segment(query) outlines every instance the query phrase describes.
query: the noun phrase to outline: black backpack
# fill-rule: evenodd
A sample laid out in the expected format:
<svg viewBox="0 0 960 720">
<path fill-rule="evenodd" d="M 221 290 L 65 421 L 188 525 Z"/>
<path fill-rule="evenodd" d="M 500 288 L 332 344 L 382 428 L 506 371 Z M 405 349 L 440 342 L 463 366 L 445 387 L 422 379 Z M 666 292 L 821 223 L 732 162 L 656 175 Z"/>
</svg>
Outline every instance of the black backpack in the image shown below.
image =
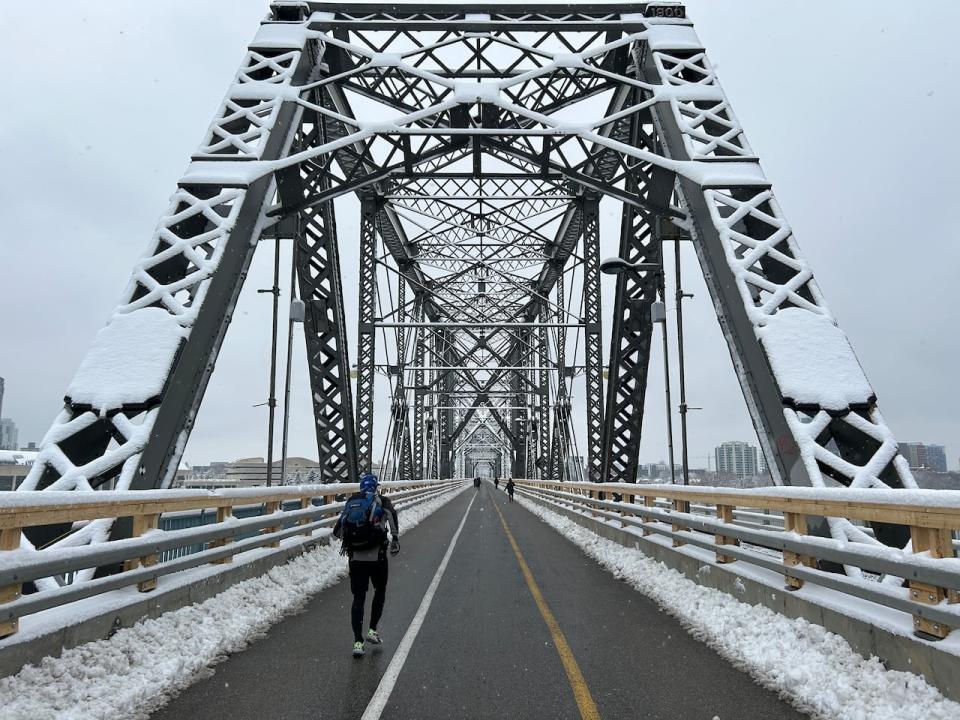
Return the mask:
<svg viewBox="0 0 960 720">
<path fill-rule="evenodd" d="M 361 496 L 351 497 L 346 503 L 341 515 L 341 534 L 343 541 L 343 550 L 366 550 L 379 546 L 385 542 L 387 535 L 384 525 L 384 511 L 379 495 L 375 492 Z"/>
</svg>

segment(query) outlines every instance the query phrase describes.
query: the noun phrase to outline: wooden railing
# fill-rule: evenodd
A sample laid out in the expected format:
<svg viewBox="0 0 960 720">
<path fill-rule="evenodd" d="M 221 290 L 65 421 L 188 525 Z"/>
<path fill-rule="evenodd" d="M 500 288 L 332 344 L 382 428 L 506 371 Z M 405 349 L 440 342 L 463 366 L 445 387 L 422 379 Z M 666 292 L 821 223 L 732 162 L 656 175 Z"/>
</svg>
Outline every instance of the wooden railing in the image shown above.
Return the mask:
<svg viewBox="0 0 960 720">
<path fill-rule="evenodd" d="M 333 525 L 344 504 L 336 499 L 357 491 L 358 484 L 334 484 L 271 488 L 257 488 L 211 491 L 174 490 L 162 491 L 25 492 L 0 494 L 0 638 L 17 633 L 20 617 L 134 584 L 141 593 L 156 589 L 160 577 L 205 564 L 229 564 L 237 554 L 261 547 L 279 548 L 283 539 L 299 535 L 311 536 L 316 530 Z M 24 528 L 111 518 L 132 518 L 132 538 L 70 548 L 20 549 Z M 462 485 L 462 480 L 381 483 L 381 490 L 400 508 L 435 498 Z M 107 567 L 122 571 L 94 579 L 22 595 L 22 585 L 43 579 L 68 575 L 85 569 Z M 157 528 L 162 513 L 216 509 L 216 522 L 167 532 Z M 199 545 L 205 549 L 160 563 L 157 559 L 168 550 Z M 233 507 L 261 505 L 261 514 L 241 519 L 232 517 Z"/>
<path fill-rule="evenodd" d="M 960 529 L 960 491 L 874 490 L 853 491 L 842 488 L 769 488 L 745 490 L 667 485 L 561 483 L 532 480 L 516 480 L 520 492 L 603 519 L 639 529 L 643 536 L 659 535 L 670 539 L 673 548 L 689 545 L 712 550 L 717 564 L 744 562 L 782 572 L 787 589 L 798 589 L 810 582 L 912 614 L 914 631 L 931 638 L 943 638 L 960 625 L 960 560 L 956 556 L 953 533 Z M 811 515 L 909 527 L 911 547 L 906 551 L 868 543 L 847 542 L 808 534 L 808 520 Z M 782 512 L 783 528 L 758 526 L 755 522 L 735 522 L 735 515 L 744 515 L 744 509 Z M 879 582 L 866 577 L 852 577 L 820 568 L 826 565 L 856 567 L 869 574 L 900 579 L 904 582 Z M 704 505 L 713 509 L 713 518 L 702 514 Z M 700 504 L 699 513 L 691 512 L 691 503 Z"/>
</svg>

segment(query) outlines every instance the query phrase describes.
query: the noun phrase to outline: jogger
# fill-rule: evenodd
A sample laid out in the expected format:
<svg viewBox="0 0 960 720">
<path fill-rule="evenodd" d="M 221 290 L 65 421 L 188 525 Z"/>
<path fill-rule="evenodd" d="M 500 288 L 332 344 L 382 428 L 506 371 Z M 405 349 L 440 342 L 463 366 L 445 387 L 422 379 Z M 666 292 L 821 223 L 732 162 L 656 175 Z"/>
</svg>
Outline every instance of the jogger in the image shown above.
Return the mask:
<svg viewBox="0 0 960 720">
<path fill-rule="evenodd" d="M 343 539 L 342 552 L 349 556 L 350 585 L 353 598 L 351 609 L 351 624 L 354 636 L 353 655 L 358 657 L 364 655 L 364 640 L 373 644 L 381 644 L 378 627 L 384 608 L 389 573 L 387 556 L 388 546 L 388 527 L 390 532 L 389 553 L 392 557 L 399 553 L 398 526 L 398 515 L 390 499 L 379 494 L 377 477 L 367 473 L 361 480 L 360 491 L 348 499 L 333 531 L 334 536 Z M 365 608 L 366 594 L 371 583 L 374 589 L 369 629 L 367 635 L 363 636 L 363 620 Z"/>
</svg>

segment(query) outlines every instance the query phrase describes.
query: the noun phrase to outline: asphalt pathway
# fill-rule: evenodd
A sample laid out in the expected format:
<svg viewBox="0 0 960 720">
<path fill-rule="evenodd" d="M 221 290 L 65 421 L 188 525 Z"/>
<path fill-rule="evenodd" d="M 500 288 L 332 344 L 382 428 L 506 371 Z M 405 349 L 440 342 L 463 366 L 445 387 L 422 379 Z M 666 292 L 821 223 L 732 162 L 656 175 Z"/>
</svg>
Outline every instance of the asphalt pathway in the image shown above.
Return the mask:
<svg viewBox="0 0 960 720">
<path fill-rule="evenodd" d="M 804 717 L 690 636 L 653 603 L 599 567 L 572 544 L 486 482 L 478 492 L 471 487 L 407 534 L 402 533 L 402 553 L 391 562 L 386 610 L 379 629 L 386 642 L 359 659 L 350 657 L 349 584 L 345 580 L 317 595 L 301 613 L 284 619 L 245 651 L 230 657 L 152 716 L 160 720 L 202 717 L 217 720 L 265 718 L 361 719 L 374 697 L 381 701 L 381 718 L 429 720 L 433 718 L 668 719 L 800 718 Z M 391 670 L 396 682 L 391 689 L 381 680 L 433 583 L 435 592 L 416 633 L 412 631 Z M 448 562 L 437 584 L 437 570 L 449 550 Z M 451 551 L 451 542 L 462 522 L 462 530 Z"/>
</svg>

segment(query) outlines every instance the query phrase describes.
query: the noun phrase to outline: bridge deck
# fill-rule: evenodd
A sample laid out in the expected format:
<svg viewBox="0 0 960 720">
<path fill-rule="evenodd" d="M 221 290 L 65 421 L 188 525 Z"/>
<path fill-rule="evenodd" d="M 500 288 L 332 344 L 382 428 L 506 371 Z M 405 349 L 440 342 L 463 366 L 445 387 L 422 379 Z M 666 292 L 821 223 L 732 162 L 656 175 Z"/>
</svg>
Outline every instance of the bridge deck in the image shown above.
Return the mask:
<svg viewBox="0 0 960 720">
<path fill-rule="evenodd" d="M 485 482 L 479 492 L 470 488 L 402 538 L 402 553 L 391 562 L 391 576 L 381 630 L 386 643 L 360 659 L 350 657 L 349 586 L 345 580 L 316 596 L 302 612 L 275 625 L 267 636 L 214 668 L 212 675 L 193 685 L 152 716 L 158 720 L 191 717 L 231 720 L 242 718 L 361 718 L 404 636 L 466 512 L 466 521 L 429 609 L 382 712 L 383 718 L 580 718 L 586 688 L 601 718 L 798 718 L 802 716 L 693 638 L 653 603 L 606 572 L 536 518 Z M 580 708 L 552 634 L 538 608 L 496 509 L 499 508 L 582 674 Z"/>
</svg>

